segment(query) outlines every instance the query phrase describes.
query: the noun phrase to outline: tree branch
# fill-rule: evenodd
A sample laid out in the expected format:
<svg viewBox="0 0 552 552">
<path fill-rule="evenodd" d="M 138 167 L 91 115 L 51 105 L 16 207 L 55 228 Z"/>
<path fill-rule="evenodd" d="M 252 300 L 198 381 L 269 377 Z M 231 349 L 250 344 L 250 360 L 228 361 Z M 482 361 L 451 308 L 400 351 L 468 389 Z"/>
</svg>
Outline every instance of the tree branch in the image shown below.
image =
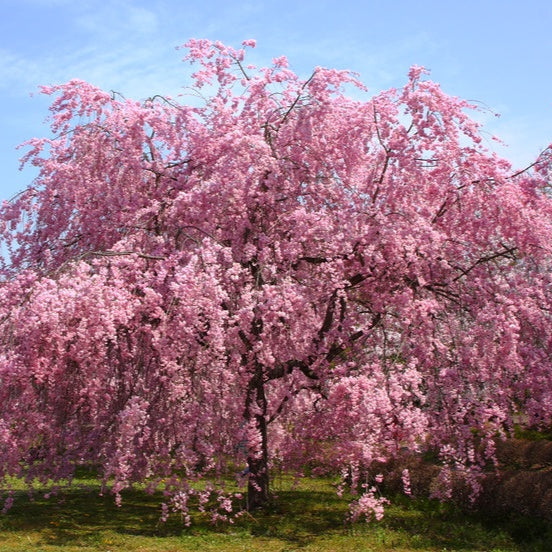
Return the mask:
<svg viewBox="0 0 552 552">
<path fill-rule="evenodd" d="M 456 267 L 461 273 L 457 277 L 452 280 L 455 282 L 468 274 L 480 264 L 491 261 L 498 258 L 503 257 L 515 252 L 518 248 L 514 246 L 510 248 L 506 248 L 502 251 L 480 258 L 476 261 L 467 269 L 463 269 L 460 267 Z"/>
<path fill-rule="evenodd" d="M 281 121 L 279 126 L 282 126 L 285 122 L 293 109 L 294 109 L 298 102 L 301 97 L 302 93 L 304 90 L 312 80 L 316 74 L 315 70 L 310 77 L 304 83 L 301 88 L 300 92 L 284 115 Z"/>
</svg>

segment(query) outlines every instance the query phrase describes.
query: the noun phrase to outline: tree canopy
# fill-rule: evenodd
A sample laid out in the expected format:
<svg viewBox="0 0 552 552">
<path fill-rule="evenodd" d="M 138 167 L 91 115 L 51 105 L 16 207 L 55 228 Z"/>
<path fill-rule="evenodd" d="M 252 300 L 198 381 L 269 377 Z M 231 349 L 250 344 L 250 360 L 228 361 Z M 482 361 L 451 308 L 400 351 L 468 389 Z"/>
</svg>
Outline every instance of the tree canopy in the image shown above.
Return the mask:
<svg viewBox="0 0 552 552">
<path fill-rule="evenodd" d="M 77 465 L 95 465 L 117 494 L 137 480 L 165 486 L 164 516 L 173 509 L 188 515 L 188 500 L 195 494 L 202 509 L 211 503 L 214 520 L 231 516 L 234 506 L 216 476 L 247 465 L 248 508 L 264 505 L 269 495 L 269 470 L 274 464 L 299 473 L 307 463 L 320 471 L 339 471 L 360 494 L 351 507 L 353 516 L 381 514 L 382 501 L 362 474 L 376 461 L 389 459 L 405 448 L 414 452 L 434 449 L 443 465 L 444 484 L 453 470 L 464 475 L 477 493 L 479 474 L 493 460 L 495 439 L 512 431 L 514 420 L 530 425 L 549 424 L 552 412 L 551 255 L 552 240 L 551 157 L 547 149 L 528 170 L 516 170 L 485 147 L 469 102 L 447 95 L 416 66 L 411 69 L 405 86 L 368 97 L 364 86 L 349 72 L 317 67 L 307 80 L 293 74 L 283 56 L 266 69 L 246 65 L 244 50 L 205 40 L 190 40 L 186 59 L 198 67 L 193 77 L 200 102 L 157 96 L 139 102 L 105 92 L 81 80 L 42 88 L 51 96 L 51 137 L 29 140 L 25 161 L 38 167 L 39 175 L 29 187 L 1 208 L 0 227 L 4 250 L 0 286 L 0 477 L 70 479 Z M 206 487 L 193 484 L 204 477 L 210 481 Z"/>
</svg>

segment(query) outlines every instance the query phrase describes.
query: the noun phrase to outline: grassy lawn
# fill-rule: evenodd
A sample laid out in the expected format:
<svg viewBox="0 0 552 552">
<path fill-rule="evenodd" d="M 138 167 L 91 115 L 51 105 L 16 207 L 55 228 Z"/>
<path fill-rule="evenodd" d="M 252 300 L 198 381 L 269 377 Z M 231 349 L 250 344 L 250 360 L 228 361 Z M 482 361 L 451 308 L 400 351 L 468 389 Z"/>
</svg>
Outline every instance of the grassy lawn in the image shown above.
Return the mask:
<svg viewBox="0 0 552 552">
<path fill-rule="evenodd" d="M 549 552 L 552 548 L 552 525 L 520 517 L 493 520 L 464 514 L 451 507 L 425 500 L 414 501 L 405 497 L 397 497 L 382 522 L 346 524 L 347 500 L 338 498 L 330 481 L 323 479 L 306 479 L 294 490 L 289 479 L 276 480 L 274 487 L 278 497 L 270 511 L 253 516 L 245 515 L 233 525 L 213 525 L 199 514 L 194 517 L 192 527 L 186 528 L 174 517 L 165 524 L 159 524 L 161 495 L 150 496 L 138 490 L 124 493 L 123 507 L 117 508 L 111 495 L 99 496 L 99 485 L 95 479 L 82 477 L 73 488 L 47 500 L 39 492 L 31 503 L 23 491 L 19 492 L 12 510 L 0 517 L 0 552 L 90 552 L 94 551 L 177 552 L 190 550 L 249 551 L 323 551 L 470 552 Z"/>
</svg>

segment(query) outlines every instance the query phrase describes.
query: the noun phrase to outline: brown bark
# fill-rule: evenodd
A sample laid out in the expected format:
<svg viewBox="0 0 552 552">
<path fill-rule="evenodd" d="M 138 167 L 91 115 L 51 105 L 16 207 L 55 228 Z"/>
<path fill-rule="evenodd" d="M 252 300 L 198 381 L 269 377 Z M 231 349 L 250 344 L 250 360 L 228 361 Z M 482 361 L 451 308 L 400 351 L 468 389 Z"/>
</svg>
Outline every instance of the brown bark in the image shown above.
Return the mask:
<svg viewBox="0 0 552 552">
<path fill-rule="evenodd" d="M 247 510 L 250 511 L 265 507 L 268 503 L 269 499 L 269 478 L 266 421 L 264 416 L 256 415 L 255 418 L 256 426 L 262 437 L 262 449 L 260 455 L 250 456 L 248 458 L 249 476 L 247 496 Z"/>
<path fill-rule="evenodd" d="M 247 498 L 247 510 L 250 511 L 265 507 L 268 503 L 269 499 L 269 481 L 268 458 L 267 425 L 266 417 L 267 411 L 267 404 L 265 392 L 262 367 L 258 365 L 255 375 L 250 382 L 249 391 L 245 415 L 247 420 L 254 420 L 256 429 L 261 437 L 261 450 L 250 450 L 247 460 L 249 470 L 249 474 Z M 254 404 L 256 408 L 252 408 Z"/>
</svg>

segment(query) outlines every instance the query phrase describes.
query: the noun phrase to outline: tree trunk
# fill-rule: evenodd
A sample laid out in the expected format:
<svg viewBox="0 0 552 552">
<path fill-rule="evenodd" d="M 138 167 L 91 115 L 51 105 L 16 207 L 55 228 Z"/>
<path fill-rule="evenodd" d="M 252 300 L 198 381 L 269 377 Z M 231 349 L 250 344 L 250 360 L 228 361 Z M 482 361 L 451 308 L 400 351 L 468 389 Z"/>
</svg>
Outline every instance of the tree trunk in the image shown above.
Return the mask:
<svg viewBox="0 0 552 552">
<path fill-rule="evenodd" d="M 248 461 L 249 475 L 247 497 L 247 510 L 250 511 L 265 507 L 269 499 L 269 476 L 268 465 L 267 432 L 265 416 L 255 415 L 256 428 L 260 432 L 262 440 L 262 449 L 259 455 L 249 456 L 247 460 Z"/>
<path fill-rule="evenodd" d="M 269 481 L 268 458 L 267 427 L 266 415 L 267 411 L 267 403 L 265 393 L 262 367 L 259 365 L 254 376 L 250 382 L 246 412 L 246 420 L 255 420 L 255 428 L 261 438 L 261 450 L 254 450 L 250 449 L 247 460 L 249 472 L 247 499 L 247 510 L 250 511 L 265 507 L 269 499 Z M 251 407 L 255 405 L 254 409 Z"/>
</svg>

